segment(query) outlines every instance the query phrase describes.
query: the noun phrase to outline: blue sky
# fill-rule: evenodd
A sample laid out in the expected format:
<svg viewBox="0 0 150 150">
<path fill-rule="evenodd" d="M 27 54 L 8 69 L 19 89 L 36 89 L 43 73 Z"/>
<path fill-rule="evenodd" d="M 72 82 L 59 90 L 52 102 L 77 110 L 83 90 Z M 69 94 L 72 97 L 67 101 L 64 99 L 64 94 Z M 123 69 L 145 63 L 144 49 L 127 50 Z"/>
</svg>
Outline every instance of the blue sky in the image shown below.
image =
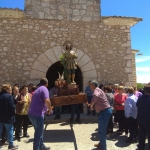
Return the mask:
<svg viewBox="0 0 150 150">
<path fill-rule="evenodd" d="M 145 83 L 150 82 L 150 15 L 149 17 L 150 11 L 150 0 L 102 0 L 101 7 L 102 5 L 102 9 L 101 11 L 103 16 L 111 16 L 109 15 L 123 16 L 136 17 L 143 18 L 143 20 L 144 21 L 140 22 L 131 28 L 131 48 L 133 49 L 140 50 L 140 53 L 144 54 L 141 56 L 136 55 L 136 62 L 137 78 L 137 82 L 140 83 Z"/>
<path fill-rule="evenodd" d="M 121 16 L 126 16 L 143 18 L 143 21 L 139 23 L 131 28 L 131 39 L 132 49 L 140 50 L 141 51 L 139 52 L 144 54 L 141 56 L 136 56 L 137 76 L 137 82 L 140 83 L 145 83 L 150 82 L 150 15 L 149 17 L 150 0 L 102 0 L 101 3 L 101 14 L 104 16 L 114 16 L 112 15 Z M 5 7 L 10 8 L 10 7 L 14 8 L 18 7 L 16 8 L 24 9 L 24 0 L 0 0 L 0 7 Z"/>
</svg>

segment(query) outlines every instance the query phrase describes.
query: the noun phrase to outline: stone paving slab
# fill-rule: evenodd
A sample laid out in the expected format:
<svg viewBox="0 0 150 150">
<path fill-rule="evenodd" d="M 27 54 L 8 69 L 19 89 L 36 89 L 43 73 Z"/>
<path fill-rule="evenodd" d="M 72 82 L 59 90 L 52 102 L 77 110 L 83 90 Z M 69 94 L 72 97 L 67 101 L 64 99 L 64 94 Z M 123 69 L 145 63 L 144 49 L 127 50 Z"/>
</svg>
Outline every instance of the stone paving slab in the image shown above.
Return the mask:
<svg viewBox="0 0 150 150">
<path fill-rule="evenodd" d="M 98 143 L 99 137 L 97 131 L 98 124 L 94 122 L 88 123 L 90 122 L 84 120 L 81 124 L 77 124 L 77 123 L 70 124 L 69 121 L 62 122 L 56 123 L 53 122 L 45 124 L 44 141 L 46 146 L 50 146 L 52 150 L 95 150 L 93 144 Z M 126 143 L 125 141 L 127 137 L 124 135 L 119 136 L 116 132 L 115 135 L 108 139 L 107 140 L 107 150 L 122 150 L 120 149 L 129 150 L 135 150 L 136 148 L 137 143 L 131 144 Z M 21 138 L 21 142 L 15 141 L 15 144 L 19 145 L 19 149 L 17 150 L 32 150 L 33 140 L 34 131 L 32 126 L 30 126 L 28 130 L 28 132 L 30 136 L 30 138 Z M 6 146 L 1 149 L 2 150 L 7 150 L 7 146 Z M 148 147 L 147 149 L 144 150 L 148 150 Z M 117 130 L 117 128 L 114 129 Z"/>
</svg>

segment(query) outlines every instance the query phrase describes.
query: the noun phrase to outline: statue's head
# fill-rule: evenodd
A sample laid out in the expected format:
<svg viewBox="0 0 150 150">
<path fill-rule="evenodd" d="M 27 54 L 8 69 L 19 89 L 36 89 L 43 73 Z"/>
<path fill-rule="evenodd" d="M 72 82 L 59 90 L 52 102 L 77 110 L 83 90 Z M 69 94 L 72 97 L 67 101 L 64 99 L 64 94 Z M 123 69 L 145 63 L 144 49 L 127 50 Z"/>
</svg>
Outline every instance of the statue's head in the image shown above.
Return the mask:
<svg viewBox="0 0 150 150">
<path fill-rule="evenodd" d="M 69 50 L 69 51 L 73 49 L 73 45 L 72 42 L 68 41 L 66 41 L 63 45 L 63 49 L 65 50 Z"/>
</svg>

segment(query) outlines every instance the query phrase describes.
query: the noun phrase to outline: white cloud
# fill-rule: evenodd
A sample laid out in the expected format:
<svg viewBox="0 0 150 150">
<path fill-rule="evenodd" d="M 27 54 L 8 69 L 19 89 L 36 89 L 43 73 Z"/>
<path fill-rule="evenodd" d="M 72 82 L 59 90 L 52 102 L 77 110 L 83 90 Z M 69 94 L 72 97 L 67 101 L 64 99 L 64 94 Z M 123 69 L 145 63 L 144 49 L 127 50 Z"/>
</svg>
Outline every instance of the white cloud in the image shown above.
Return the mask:
<svg viewBox="0 0 150 150">
<path fill-rule="evenodd" d="M 146 62 L 150 61 L 150 56 L 138 56 L 140 57 L 136 57 L 136 63 L 142 62 Z"/>
<path fill-rule="evenodd" d="M 150 81 L 150 74 L 148 75 L 137 75 L 137 83 L 149 83 Z"/>
<path fill-rule="evenodd" d="M 139 72 L 150 72 L 150 67 L 136 67 L 136 71 Z"/>
</svg>

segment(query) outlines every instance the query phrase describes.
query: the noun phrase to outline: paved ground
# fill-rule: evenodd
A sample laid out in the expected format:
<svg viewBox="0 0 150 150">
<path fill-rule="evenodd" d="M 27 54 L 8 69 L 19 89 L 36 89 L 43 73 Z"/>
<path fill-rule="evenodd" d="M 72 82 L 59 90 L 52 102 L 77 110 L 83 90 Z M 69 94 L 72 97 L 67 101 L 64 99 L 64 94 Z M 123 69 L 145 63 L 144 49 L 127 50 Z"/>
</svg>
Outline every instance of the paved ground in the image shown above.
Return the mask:
<svg viewBox="0 0 150 150">
<path fill-rule="evenodd" d="M 70 115 L 62 115 L 62 119 L 58 121 L 53 121 L 54 116 L 47 117 L 46 120 L 47 124 L 45 126 L 45 131 L 44 138 L 45 144 L 46 146 L 50 146 L 52 150 L 95 150 L 93 146 L 96 143 L 98 143 L 99 137 L 98 138 L 97 127 L 98 126 L 95 121 L 97 120 L 97 116 L 95 117 L 91 116 L 87 116 L 82 114 L 81 119 L 82 117 L 82 123 L 80 124 L 75 123 L 71 124 L 69 123 L 69 119 Z M 129 144 L 125 142 L 126 137 L 124 135 L 120 136 L 115 133 L 116 134 L 107 140 L 107 144 L 108 150 L 122 150 L 120 149 L 129 150 L 135 150 L 137 144 Z M 19 150 L 32 150 L 33 138 L 34 131 L 32 127 L 30 126 L 28 130 L 28 132 L 30 136 L 30 138 L 21 138 L 21 142 L 15 141 L 15 144 L 19 145 Z M 2 150 L 7 150 L 7 146 L 6 146 L 1 149 Z M 147 149 L 146 149 L 144 150 L 149 150 Z"/>
</svg>

